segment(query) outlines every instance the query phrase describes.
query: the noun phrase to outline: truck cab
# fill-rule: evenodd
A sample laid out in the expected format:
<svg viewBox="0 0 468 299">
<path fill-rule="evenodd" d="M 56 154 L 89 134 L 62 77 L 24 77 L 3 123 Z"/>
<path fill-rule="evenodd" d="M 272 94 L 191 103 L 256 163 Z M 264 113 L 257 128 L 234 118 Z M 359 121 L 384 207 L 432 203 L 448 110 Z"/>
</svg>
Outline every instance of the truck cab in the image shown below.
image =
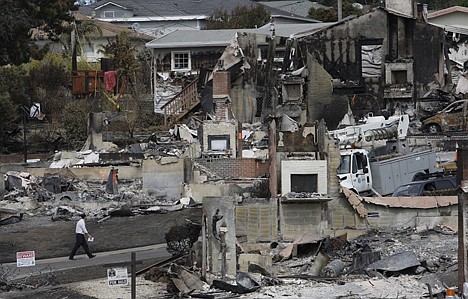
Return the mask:
<svg viewBox="0 0 468 299">
<path fill-rule="evenodd" d="M 372 187 L 372 177 L 369 162 L 368 151 L 361 149 L 350 149 L 341 151 L 341 161 L 339 166 L 337 170 L 337 174 L 340 181 L 340 185 L 349 189 L 353 190 L 357 193 L 367 193 L 371 191 Z"/>
</svg>

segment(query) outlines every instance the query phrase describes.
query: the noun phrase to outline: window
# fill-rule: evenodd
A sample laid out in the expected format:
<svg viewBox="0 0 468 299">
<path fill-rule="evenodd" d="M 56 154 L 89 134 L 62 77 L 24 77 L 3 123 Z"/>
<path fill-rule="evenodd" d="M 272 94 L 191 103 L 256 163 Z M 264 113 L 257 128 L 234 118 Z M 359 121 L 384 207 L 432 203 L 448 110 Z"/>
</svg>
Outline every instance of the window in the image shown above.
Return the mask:
<svg viewBox="0 0 468 299">
<path fill-rule="evenodd" d="M 291 191 L 301 193 L 299 192 L 316 193 L 318 189 L 318 175 L 316 174 L 291 174 Z"/>
<path fill-rule="evenodd" d="M 463 110 L 464 106 L 464 102 L 460 102 L 462 103 L 456 103 L 458 104 L 451 106 L 453 107 L 448 107 L 448 109 L 446 109 L 447 113 L 461 113 Z"/>
<path fill-rule="evenodd" d="M 187 71 L 191 69 L 191 63 L 190 54 L 189 50 L 184 52 L 172 52 L 171 55 L 172 56 L 171 63 L 171 67 L 173 71 Z"/>
<path fill-rule="evenodd" d="M 453 189 L 455 188 L 453 184 L 452 184 L 450 180 L 440 180 L 435 182 L 436 188 L 438 190 L 442 190 Z"/>
<path fill-rule="evenodd" d="M 352 155 L 342 155 L 341 157 L 341 161 L 337 171 L 338 174 L 346 174 L 350 172 L 351 156 Z"/>
<path fill-rule="evenodd" d="M 221 135 L 217 136 L 208 136 L 208 150 L 215 151 L 225 151 L 230 149 L 229 136 L 230 135 Z"/>
<path fill-rule="evenodd" d="M 362 77 L 381 77 L 382 51 L 382 47 L 379 43 L 379 45 L 362 45 L 361 48 L 362 72 Z"/>
<path fill-rule="evenodd" d="M 392 84 L 404 84 L 408 83 L 407 75 L 407 71 L 405 70 L 394 70 L 396 71 L 392 71 L 391 76 L 392 74 Z"/>
<path fill-rule="evenodd" d="M 114 18 L 114 11 L 104 11 L 104 18 Z"/>
</svg>

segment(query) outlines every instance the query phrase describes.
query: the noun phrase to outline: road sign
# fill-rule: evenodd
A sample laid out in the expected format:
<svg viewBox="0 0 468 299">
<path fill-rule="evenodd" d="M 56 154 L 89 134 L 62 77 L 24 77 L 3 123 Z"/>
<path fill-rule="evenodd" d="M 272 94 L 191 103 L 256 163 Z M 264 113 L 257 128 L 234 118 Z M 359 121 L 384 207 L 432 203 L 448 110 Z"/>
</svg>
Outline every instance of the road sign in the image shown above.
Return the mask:
<svg viewBox="0 0 468 299">
<path fill-rule="evenodd" d="M 17 267 L 22 267 L 35 266 L 35 251 L 26 251 L 22 252 L 18 252 L 16 253 L 17 263 Z"/>
<path fill-rule="evenodd" d="M 108 283 L 108 285 L 112 286 L 117 285 L 128 285 L 128 277 L 127 268 L 125 267 L 120 267 L 118 268 L 113 268 L 107 269 Z"/>
</svg>

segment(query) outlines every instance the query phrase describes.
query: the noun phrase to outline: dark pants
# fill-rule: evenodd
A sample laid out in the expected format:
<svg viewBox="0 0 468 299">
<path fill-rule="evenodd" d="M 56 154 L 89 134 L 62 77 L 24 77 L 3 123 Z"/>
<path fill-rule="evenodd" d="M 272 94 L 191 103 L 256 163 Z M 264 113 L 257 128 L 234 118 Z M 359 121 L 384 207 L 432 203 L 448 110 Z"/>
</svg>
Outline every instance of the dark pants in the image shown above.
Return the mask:
<svg viewBox="0 0 468 299">
<path fill-rule="evenodd" d="M 72 251 L 70 255 L 70 258 L 73 258 L 75 255 L 80 246 L 82 246 L 88 256 L 88 257 L 92 257 L 92 254 L 87 243 L 86 238 L 85 240 L 85 235 L 76 233 L 76 242 Z"/>
</svg>

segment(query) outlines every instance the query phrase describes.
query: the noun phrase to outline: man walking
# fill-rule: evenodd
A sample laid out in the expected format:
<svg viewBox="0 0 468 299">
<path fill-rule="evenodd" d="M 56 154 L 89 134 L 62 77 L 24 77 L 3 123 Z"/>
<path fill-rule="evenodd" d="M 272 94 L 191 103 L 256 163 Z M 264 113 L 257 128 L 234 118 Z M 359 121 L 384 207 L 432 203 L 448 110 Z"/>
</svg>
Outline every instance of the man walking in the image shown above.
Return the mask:
<svg viewBox="0 0 468 299">
<path fill-rule="evenodd" d="M 85 237 L 92 238 L 92 237 L 88 232 L 86 228 L 85 222 L 86 218 L 86 214 L 82 214 L 81 219 L 77 222 L 76 227 L 76 241 L 73 249 L 69 257 L 70 260 L 75 260 L 74 256 L 75 256 L 76 253 L 80 246 L 82 246 L 89 258 L 93 258 L 96 256 L 91 253 L 91 252 Z"/>
</svg>

